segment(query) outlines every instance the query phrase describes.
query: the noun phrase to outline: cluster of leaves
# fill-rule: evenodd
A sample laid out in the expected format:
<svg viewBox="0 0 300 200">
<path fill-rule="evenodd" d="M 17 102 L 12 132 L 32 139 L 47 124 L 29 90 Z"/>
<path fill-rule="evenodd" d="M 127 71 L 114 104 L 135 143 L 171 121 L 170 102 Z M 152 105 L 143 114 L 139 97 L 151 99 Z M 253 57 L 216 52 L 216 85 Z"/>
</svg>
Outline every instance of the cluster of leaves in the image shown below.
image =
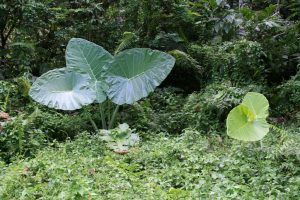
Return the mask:
<svg viewBox="0 0 300 200">
<path fill-rule="evenodd" d="M 218 50 L 219 50 L 218 55 L 224 55 L 220 58 L 223 58 L 223 64 L 219 66 L 215 66 L 215 74 L 213 74 L 214 78 L 217 79 L 221 77 L 225 77 L 225 78 L 230 80 L 234 85 L 241 84 L 245 84 L 247 85 L 253 83 L 264 83 L 264 77 L 266 76 L 266 72 L 264 59 L 265 55 L 261 46 L 259 43 L 245 40 L 234 42 L 227 42 L 220 46 Z"/>
<path fill-rule="evenodd" d="M 267 75 L 266 64 L 265 60 L 266 56 L 261 45 L 259 43 L 243 39 L 232 42 L 225 42 L 221 44 L 216 46 L 202 45 L 198 45 L 194 44 L 189 47 L 189 53 L 197 60 L 199 60 L 199 64 L 204 68 L 205 75 L 208 80 L 218 81 L 221 80 L 227 80 L 231 81 L 235 85 L 247 85 L 253 83 L 264 83 Z"/>
<path fill-rule="evenodd" d="M 162 135 L 149 136 L 149 133 L 144 135 L 151 139 L 143 142 L 141 147 L 134 149 L 130 154 L 119 155 L 105 149 L 100 136 L 91 136 L 86 133 L 82 134 L 73 142 L 68 141 L 63 144 L 54 144 L 55 148 L 50 147 L 40 151 L 34 159 L 17 162 L 9 166 L 0 165 L 1 170 L 0 195 L 1 199 L 35 199 L 39 198 L 52 199 L 96 199 L 100 198 L 107 199 L 192 199 L 207 198 L 212 199 L 216 198 L 225 199 L 262 199 L 267 198 L 298 199 L 300 186 L 299 172 L 299 135 L 290 131 L 288 136 L 283 136 L 273 131 L 266 137 L 265 146 L 262 150 L 256 143 L 244 144 L 234 140 L 222 140 L 219 136 L 213 135 L 207 137 L 194 130 L 186 130 L 182 136 L 173 138 Z"/>
<path fill-rule="evenodd" d="M 300 70 L 298 73 L 289 80 L 282 84 L 283 85 L 278 86 L 277 91 L 278 94 L 275 101 L 277 106 L 276 105 L 276 110 L 279 112 L 284 113 L 291 119 L 293 119 L 297 112 L 300 112 Z"/>
<path fill-rule="evenodd" d="M 6 81 L 0 81 L 0 110 L 7 112 L 9 111 L 14 112 L 15 109 L 21 109 L 28 101 L 28 94 L 30 87 L 30 82 L 27 77 L 22 77 L 16 78 L 12 80 Z"/>
<path fill-rule="evenodd" d="M 248 19 L 246 27 L 248 34 L 247 39 L 260 43 L 266 55 L 267 59 L 267 64 L 268 74 L 267 78 L 268 82 L 273 83 L 280 83 L 284 79 L 288 79 L 292 75 L 296 73 L 297 60 L 297 56 L 299 52 L 299 42 L 300 34 L 299 30 L 300 25 L 299 21 L 289 21 L 283 18 L 276 10 L 277 9 L 276 5 L 270 4 L 263 9 L 256 11 L 250 9 L 246 7 L 240 10 L 247 19 Z"/>
<path fill-rule="evenodd" d="M 130 129 L 128 124 L 124 123 L 123 124 L 119 124 L 119 126 L 114 129 L 106 130 L 105 129 L 101 130 L 100 131 L 101 139 L 106 142 L 108 147 L 113 150 L 117 153 L 124 154 L 129 152 L 129 148 L 136 145 L 139 141 L 139 137 L 138 134 L 134 133 L 135 130 Z"/>
<path fill-rule="evenodd" d="M 32 128 L 41 130 L 45 135 L 51 139 L 55 139 L 59 141 L 63 141 L 67 138 L 73 138 L 79 133 L 85 130 L 89 131 L 93 131 L 93 127 L 90 121 L 91 117 L 95 122 L 100 122 L 100 118 L 98 114 L 97 115 L 98 110 L 92 106 L 84 108 L 82 112 L 60 112 L 53 110 L 48 110 L 44 106 L 38 115 L 37 115 L 33 121 Z"/>
<path fill-rule="evenodd" d="M 23 114 L 21 114 L 16 117 L 10 118 L 5 122 L 1 123 L 0 130 L 0 156 L 1 160 L 6 162 L 10 162 L 18 156 L 23 157 L 31 157 L 41 148 L 46 145 L 48 136 L 40 129 L 34 128 L 34 119 L 38 116 L 40 111 L 37 108 L 33 113 L 27 116 Z"/>
<path fill-rule="evenodd" d="M 176 63 L 171 73 L 166 79 L 163 83 L 163 85 L 172 85 L 173 87 L 177 87 L 182 89 L 187 93 L 198 90 L 202 87 L 205 82 L 205 76 L 206 72 L 204 71 L 203 67 L 199 65 L 198 61 L 196 60 L 188 54 L 182 51 L 176 50 L 175 50 L 168 52 L 176 59 Z M 189 77 L 188 79 L 185 77 Z"/>
<path fill-rule="evenodd" d="M 9 110 L 11 106 L 11 97 L 16 97 L 17 91 L 17 86 L 7 81 L 1 81 L 0 84 L 0 110 L 5 111 Z"/>
<path fill-rule="evenodd" d="M 191 9 L 198 14 L 196 20 L 195 18 L 197 27 L 202 29 L 201 33 L 202 37 L 201 39 L 206 41 L 210 40 L 217 43 L 220 42 L 238 38 L 242 35 L 241 30 L 243 27 L 243 19 L 240 13 L 233 9 L 234 6 L 229 4 L 226 0 L 219 0 L 215 1 L 209 0 L 210 1 L 191 2 Z"/>
<path fill-rule="evenodd" d="M 130 125 L 138 130 L 146 131 L 150 130 L 154 132 L 167 132 L 173 134 L 179 134 L 186 125 L 186 121 L 182 109 L 186 100 L 186 98 L 181 89 L 175 88 L 169 87 L 171 88 L 160 88 L 156 90 L 156 92 L 150 95 L 149 98 L 141 100 L 137 103 L 133 104 L 133 106 L 129 108 L 125 107 L 121 114 L 121 120 L 128 122 Z"/>
</svg>

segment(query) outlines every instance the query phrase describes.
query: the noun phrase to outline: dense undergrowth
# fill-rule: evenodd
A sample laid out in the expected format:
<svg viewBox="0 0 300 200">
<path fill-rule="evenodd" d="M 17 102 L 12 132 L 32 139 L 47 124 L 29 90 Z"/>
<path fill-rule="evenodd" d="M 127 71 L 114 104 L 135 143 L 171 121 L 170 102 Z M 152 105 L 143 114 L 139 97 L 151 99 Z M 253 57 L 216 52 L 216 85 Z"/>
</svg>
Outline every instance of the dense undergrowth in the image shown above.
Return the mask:
<svg viewBox="0 0 300 200">
<path fill-rule="evenodd" d="M 197 199 L 201 198 L 220 199 L 299 199 L 300 169 L 299 129 L 291 129 L 282 134 L 274 131 L 264 140 L 262 148 L 258 143 L 246 143 L 225 139 L 215 134 L 206 136 L 192 129 L 186 131 L 179 137 L 171 137 L 164 134 L 143 133 L 142 145 L 133 149 L 130 154 L 124 155 L 115 154 L 105 148 L 98 136 L 85 133 L 80 134 L 75 141 L 68 141 L 62 144 L 54 143 L 49 147 L 37 153 L 35 158 L 17 161 L 9 166 L 2 164 L 0 190 L 0 196 L 4 199 L 94 199 L 148 199 Z"/>
</svg>

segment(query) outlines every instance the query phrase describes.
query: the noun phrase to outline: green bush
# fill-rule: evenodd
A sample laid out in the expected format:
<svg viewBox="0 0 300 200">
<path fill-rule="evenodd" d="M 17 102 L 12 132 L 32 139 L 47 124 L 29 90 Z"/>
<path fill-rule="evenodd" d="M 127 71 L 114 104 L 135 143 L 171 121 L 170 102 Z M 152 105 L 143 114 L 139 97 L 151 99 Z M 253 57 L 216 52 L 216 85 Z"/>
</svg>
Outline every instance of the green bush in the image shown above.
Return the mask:
<svg viewBox="0 0 300 200">
<path fill-rule="evenodd" d="M 19 115 L 16 117 L 10 119 L 9 121 L 1 123 L 3 126 L 0 131 L 0 159 L 6 162 L 10 162 L 18 156 L 23 157 L 31 157 L 39 150 L 47 144 L 47 136 L 42 130 L 34 128 L 32 123 L 35 117 L 36 111 L 30 115 Z"/>
<path fill-rule="evenodd" d="M 142 146 L 134 148 L 129 154 L 123 155 L 116 154 L 106 149 L 98 136 L 92 136 L 85 133 L 80 135 L 75 141 L 62 144 L 55 144 L 54 147 L 49 147 L 38 153 L 34 159 L 15 162 L 9 166 L 0 165 L 0 198 L 4 200 L 21 199 L 29 200 L 34 199 L 156 199 L 249 199 L 299 199 L 300 180 L 299 161 L 299 144 L 300 140 L 299 135 L 288 130 L 284 137 L 274 131 L 265 138 L 263 149 L 257 143 L 242 143 L 230 139 L 222 140 L 218 135 L 204 136 L 195 130 L 186 130 L 181 137 L 167 137 L 161 134 L 149 136 L 149 140 L 143 141 Z"/>
<path fill-rule="evenodd" d="M 194 58 L 196 59 L 200 66 L 204 67 L 203 68 L 205 79 L 209 81 L 211 79 L 212 75 L 213 67 L 218 66 L 221 64 L 222 60 L 220 56 L 223 56 L 218 54 L 217 53 L 217 46 L 215 46 L 203 45 L 191 44 L 188 49 L 188 53 Z"/>
<path fill-rule="evenodd" d="M 163 83 L 162 85 L 166 86 L 170 86 L 177 87 L 183 89 L 186 93 L 198 90 L 203 87 L 203 86 L 205 82 L 205 78 L 204 77 L 206 72 L 204 70 L 202 66 L 200 66 L 198 62 L 188 54 L 182 51 L 178 50 L 173 50 L 168 53 L 171 54 L 175 59 L 176 57 L 176 61 L 175 65 L 170 74 Z"/>
<path fill-rule="evenodd" d="M 265 54 L 263 51 L 263 49 L 259 43 L 245 40 L 242 40 L 234 42 L 227 42 L 222 45 L 219 49 L 219 55 L 224 55 L 226 62 L 222 65 L 214 69 L 215 75 L 216 77 L 221 75 L 227 78 L 233 82 L 233 83 L 246 85 L 253 83 L 264 83 L 266 74 L 266 72 L 264 60 Z"/>
<path fill-rule="evenodd" d="M 31 81 L 30 81 L 28 76 L 21 76 L 13 79 L 0 81 L 0 110 L 2 111 L 9 112 L 10 115 L 17 115 L 18 112 L 25 110 L 29 110 L 31 111 L 32 109 L 31 104 L 29 107 L 28 103 L 30 102 L 28 94 L 31 85 Z"/>
<path fill-rule="evenodd" d="M 225 82 L 221 83 L 216 83 L 208 85 L 203 91 L 194 93 L 189 96 L 186 103 L 185 103 L 183 111 L 185 119 L 189 127 L 195 128 L 200 131 L 204 133 L 209 133 L 217 130 L 223 132 L 227 115 L 232 108 L 239 104 L 246 93 L 250 91 L 255 91 L 259 92 L 261 89 L 261 87 L 256 85 L 250 85 L 246 87 L 241 88 L 232 86 L 231 82 Z"/>
<path fill-rule="evenodd" d="M 100 124 L 100 114 L 93 106 L 85 107 L 82 111 L 68 112 L 61 112 L 51 109 L 47 108 L 39 113 L 35 118 L 33 122 L 33 128 L 41 130 L 50 138 L 62 141 L 69 137 L 73 138 L 79 133 L 86 130 L 90 131 L 94 130 L 92 125 L 90 121 L 90 117 Z"/>
<path fill-rule="evenodd" d="M 269 83 L 276 84 L 280 84 L 282 81 L 287 80 L 297 72 L 297 66 L 300 62 L 299 60 L 300 44 L 300 22 L 291 22 L 284 20 L 278 15 L 277 15 L 267 19 L 259 22 L 260 25 L 257 26 L 258 30 L 256 30 L 255 26 L 251 26 L 252 31 L 249 36 L 250 36 L 251 40 L 259 42 L 263 48 L 266 55 L 266 60 L 267 78 Z M 260 27 L 263 26 L 264 28 Z M 273 13 L 270 14 L 273 15 Z"/>
<path fill-rule="evenodd" d="M 73 113 L 60 112 L 43 107 L 39 110 L 37 106 L 33 113 L 29 113 L 34 105 L 32 104 L 28 104 L 28 110 L 11 117 L 11 119 L 7 121 L 0 121 L 0 156 L 3 161 L 10 162 L 19 156 L 24 157 L 32 157 L 38 150 L 47 145 L 49 139 L 50 141 L 54 140 L 63 141 L 69 138 L 74 138 L 79 133 L 86 130 L 90 131 L 94 131 L 93 127 L 90 121 L 90 117 L 100 124 L 100 115 L 96 109 L 92 106 L 84 108 L 82 112 L 71 112 Z"/>
<path fill-rule="evenodd" d="M 298 73 L 289 80 L 277 87 L 277 94 L 278 94 L 275 99 L 276 99 L 276 109 L 278 113 L 284 114 L 293 120 L 296 113 L 300 112 L 300 71 L 298 71 Z"/>
<path fill-rule="evenodd" d="M 186 100 L 186 98 L 184 94 L 183 95 L 183 91 L 177 88 L 171 88 L 164 88 L 154 93 L 150 96 L 150 102 L 153 109 L 157 116 L 158 122 L 157 124 L 161 127 L 160 131 L 164 131 L 169 133 L 172 134 L 178 134 L 182 132 L 182 131 L 185 127 L 186 122 L 185 118 L 185 114 L 183 111 L 183 106 Z"/>
<path fill-rule="evenodd" d="M 121 114 L 122 116 L 122 121 L 129 123 L 131 127 L 144 131 L 150 130 L 154 132 L 161 132 L 159 131 L 167 132 L 171 134 L 176 134 L 180 133 L 185 127 L 186 121 L 182 110 L 184 103 L 186 100 L 185 96 L 182 93 L 183 91 L 177 88 L 170 87 L 168 88 L 159 88 L 147 98 L 140 101 L 134 104 L 130 107 L 126 107 Z"/>
<path fill-rule="evenodd" d="M 200 65 L 204 67 L 204 70 L 207 74 L 208 78 L 211 77 L 213 81 L 219 81 L 224 79 L 229 80 L 235 85 L 242 85 L 242 86 L 254 83 L 265 83 L 265 78 L 267 73 L 265 63 L 265 54 L 260 44 L 256 42 L 245 40 L 241 40 L 232 42 L 225 42 L 218 46 L 210 46 L 204 45 L 200 46 L 195 44 L 190 46 L 189 51 L 192 56 L 198 61 Z"/>
<path fill-rule="evenodd" d="M 11 80 L 9 81 L 0 81 L 0 110 L 7 112 L 12 111 L 13 113 L 14 108 L 23 106 L 21 102 L 22 102 L 22 95 L 17 84 L 13 81 Z"/>
</svg>

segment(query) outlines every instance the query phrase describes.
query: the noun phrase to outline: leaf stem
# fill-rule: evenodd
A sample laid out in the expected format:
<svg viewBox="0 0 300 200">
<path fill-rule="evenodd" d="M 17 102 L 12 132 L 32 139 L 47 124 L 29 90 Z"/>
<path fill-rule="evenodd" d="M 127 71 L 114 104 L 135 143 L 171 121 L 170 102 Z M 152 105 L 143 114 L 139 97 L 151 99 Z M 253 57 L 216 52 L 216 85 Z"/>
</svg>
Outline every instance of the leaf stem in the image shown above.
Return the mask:
<svg viewBox="0 0 300 200">
<path fill-rule="evenodd" d="M 95 132 L 99 132 L 97 131 L 99 130 L 96 124 L 92 118 L 91 117 L 90 115 L 89 118 L 89 119 L 92 125 L 95 130 Z"/>
<path fill-rule="evenodd" d="M 117 105 L 114 111 L 111 119 L 109 124 L 108 129 L 111 129 L 114 124 L 117 112 L 118 112 L 120 105 Z"/>
<path fill-rule="evenodd" d="M 107 129 L 107 126 L 104 112 L 103 105 L 104 104 L 99 104 L 101 119 L 102 123 L 102 127 L 103 129 Z"/>
</svg>

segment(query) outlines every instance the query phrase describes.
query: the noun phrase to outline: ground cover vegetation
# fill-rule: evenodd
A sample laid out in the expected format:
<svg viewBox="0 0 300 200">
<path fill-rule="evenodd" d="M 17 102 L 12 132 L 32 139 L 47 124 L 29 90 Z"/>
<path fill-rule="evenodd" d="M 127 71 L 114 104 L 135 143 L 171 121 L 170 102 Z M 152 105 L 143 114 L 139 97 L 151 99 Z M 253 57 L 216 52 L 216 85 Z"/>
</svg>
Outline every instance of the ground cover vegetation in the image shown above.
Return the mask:
<svg viewBox="0 0 300 200">
<path fill-rule="evenodd" d="M 101 1 L 93 0 L 46 1 L 32 0 L 1 0 L 0 8 L 0 199 L 6 200 L 59 199 L 291 199 L 300 199 L 300 4 L 297 0 L 279 1 L 242 0 L 238 1 L 212 0 L 105 0 Z"/>
</svg>

